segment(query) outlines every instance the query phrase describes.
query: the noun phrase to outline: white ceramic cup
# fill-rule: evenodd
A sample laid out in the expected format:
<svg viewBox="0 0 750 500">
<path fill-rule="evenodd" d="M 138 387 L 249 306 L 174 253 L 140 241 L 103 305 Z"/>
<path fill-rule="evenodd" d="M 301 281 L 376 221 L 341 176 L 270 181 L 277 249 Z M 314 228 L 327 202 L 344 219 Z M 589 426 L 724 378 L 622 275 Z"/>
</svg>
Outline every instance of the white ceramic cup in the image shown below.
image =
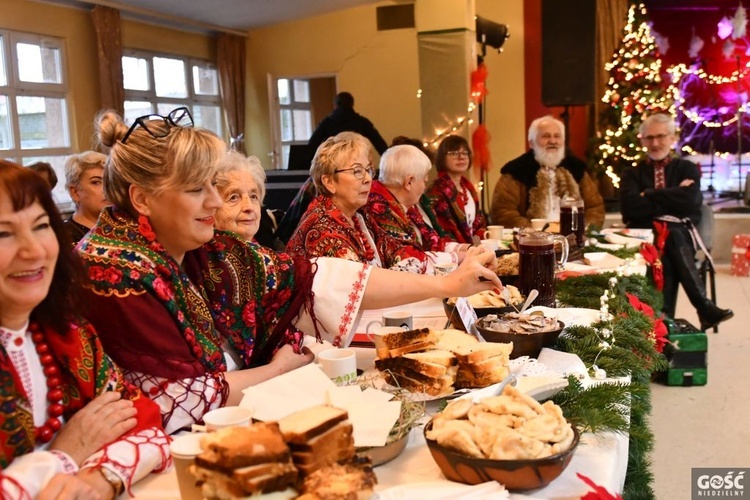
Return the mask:
<svg viewBox="0 0 750 500">
<path fill-rule="evenodd" d="M 498 250 L 499 246 L 499 242 L 498 239 L 482 239 L 481 242 L 482 247 L 490 251 L 494 251 Z"/>
<path fill-rule="evenodd" d="M 328 378 L 332 380 L 337 385 L 347 385 L 353 382 L 357 376 L 356 369 L 357 362 L 356 357 L 356 353 L 353 349 L 341 348 L 335 348 L 322 351 L 317 355 L 317 361 L 321 368 Z"/>
<path fill-rule="evenodd" d="M 219 408 L 206 413 L 203 418 L 207 431 L 214 431 L 228 427 L 242 426 L 246 426 L 250 425 L 254 411 L 250 408 L 235 406 L 228 406 Z"/>
<path fill-rule="evenodd" d="M 398 326 L 405 329 L 409 330 L 413 329 L 413 318 L 412 314 L 408 311 L 391 311 L 383 313 L 383 326 Z"/>
<path fill-rule="evenodd" d="M 200 440 L 206 433 L 193 433 L 175 437 L 170 444 L 170 452 L 172 456 L 179 487 L 181 500 L 202 500 L 203 496 L 200 487 L 196 485 L 196 478 L 189 470 L 189 466 L 193 464 L 195 457 L 203 451 L 200 445 Z"/>
<path fill-rule="evenodd" d="M 491 225 L 487 227 L 487 234 L 490 239 L 501 240 L 504 238 L 504 226 L 498 225 Z"/>
<path fill-rule="evenodd" d="M 541 231 L 544 227 L 548 220 L 544 219 L 531 219 L 531 228 L 537 231 Z"/>
<path fill-rule="evenodd" d="M 455 263 L 440 263 L 434 265 L 434 274 L 438 276 L 450 274 L 459 266 Z"/>
</svg>

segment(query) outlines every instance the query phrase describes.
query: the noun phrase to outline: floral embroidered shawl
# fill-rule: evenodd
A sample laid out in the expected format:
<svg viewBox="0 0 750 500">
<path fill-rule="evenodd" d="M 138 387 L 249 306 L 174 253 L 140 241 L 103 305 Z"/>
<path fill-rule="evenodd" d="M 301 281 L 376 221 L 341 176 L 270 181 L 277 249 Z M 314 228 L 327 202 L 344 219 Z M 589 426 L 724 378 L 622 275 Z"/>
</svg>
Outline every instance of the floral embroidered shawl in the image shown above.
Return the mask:
<svg viewBox="0 0 750 500">
<path fill-rule="evenodd" d="M 412 207 L 405 211 L 404 207 L 388 189 L 380 181 L 374 180 L 372 185 L 367 204 L 364 209 L 366 221 L 373 221 L 390 236 L 407 244 L 414 244 L 426 251 L 443 251 L 446 241 L 431 227 L 425 222 L 416 206 Z"/>
<path fill-rule="evenodd" d="M 480 207 L 478 196 L 473 186 L 465 177 L 461 177 L 461 187 L 469 192 L 476 206 L 476 216 L 471 227 L 468 225 L 464 206 L 459 205 L 459 191 L 449 176 L 441 172 L 428 190 L 427 194 L 433 201 L 433 206 L 439 225 L 454 241 L 471 244 L 473 235 L 482 238 L 486 230 L 487 220 Z"/>
<path fill-rule="evenodd" d="M 154 427 L 161 428 L 161 417 L 158 407 L 150 399 L 143 397 L 140 391 L 125 381 L 119 371 L 105 354 L 92 326 L 84 321 L 71 322 L 68 331 L 61 334 L 44 327 L 45 338 L 52 354 L 62 370 L 64 418 L 68 420 L 95 397 L 106 391 L 119 391 L 126 397 L 133 400 L 138 411 L 136 428 L 131 432 Z M 2 441 L 0 448 L 0 469 L 6 468 L 16 457 L 35 451 L 35 428 L 30 404 L 18 374 L 4 349 L 0 344 L 0 437 Z"/>
<path fill-rule="evenodd" d="M 295 289 L 295 267 L 289 257 L 242 240 L 230 233 L 216 231 L 214 239 L 197 249 L 186 253 L 181 267 L 157 241 L 144 237 L 145 232 L 131 216 L 116 207 L 103 210 L 97 224 L 77 247 L 88 273 L 91 307 L 88 316 L 98 331 L 106 350 L 122 369 L 170 379 L 195 377 L 227 370 L 222 348 L 226 341 L 239 353 L 243 368 L 266 364 L 281 345 L 289 343 L 299 348 L 303 334 L 289 325 L 292 319 L 285 315 L 298 294 L 309 293 L 309 285 Z M 280 337 L 270 335 L 284 315 Z M 296 271 L 303 273 L 310 270 L 302 265 Z"/>
<path fill-rule="evenodd" d="M 369 264 L 376 263 L 375 251 L 383 268 L 423 273 L 427 268 L 427 255 L 421 250 L 412 242 L 406 242 L 395 239 L 388 234 L 375 222 L 357 213 L 354 219 L 364 226 L 363 231 L 370 235 L 361 234 L 353 227 L 329 196 L 319 195 L 311 204 L 287 246 L 287 251 L 296 258 L 333 257 Z M 376 248 L 370 248 L 373 242 Z"/>
</svg>

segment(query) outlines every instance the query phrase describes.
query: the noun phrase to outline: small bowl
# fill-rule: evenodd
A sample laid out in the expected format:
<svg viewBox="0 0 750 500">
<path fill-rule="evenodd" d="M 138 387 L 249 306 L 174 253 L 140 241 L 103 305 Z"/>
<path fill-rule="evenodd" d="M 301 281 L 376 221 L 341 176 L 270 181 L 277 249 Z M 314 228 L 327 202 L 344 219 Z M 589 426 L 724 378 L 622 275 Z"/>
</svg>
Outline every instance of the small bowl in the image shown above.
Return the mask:
<svg viewBox="0 0 750 500">
<path fill-rule="evenodd" d="M 432 420 L 424 427 L 425 437 L 430 453 L 445 477 L 449 480 L 462 483 L 474 485 L 494 480 L 504 485 L 506 489 L 513 491 L 521 491 L 535 489 L 543 487 L 559 476 L 568 465 L 579 442 L 579 433 L 573 426 L 574 438 L 568 450 L 555 455 L 539 459 L 505 460 L 482 459 L 464 455 L 444 447 L 436 442 L 426 438 L 426 434 L 432 427 Z"/>
<path fill-rule="evenodd" d="M 563 322 L 557 320 L 558 328 L 554 330 L 542 333 L 530 333 L 526 334 L 512 333 L 507 333 L 490 330 L 482 326 L 483 318 L 479 318 L 475 324 L 484 339 L 488 342 L 513 343 L 513 349 L 510 355 L 510 359 L 514 359 L 523 356 L 528 356 L 532 358 L 537 358 L 543 347 L 549 347 L 554 345 L 565 326 Z"/>
<path fill-rule="evenodd" d="M 358 448 L 356 450 L 356 455 L 363 457 L 368 457 L 371 461 L 373 467 L 384 464 L 392 460 L 401 454 L 404 450 L 408 442 L 409 433 L 400 438 L 400 439 L 390 442 L 383 446 L 376 447 Z"/>
<path fill-rule="evenodd" d="M 446 316 L 450 319 L 451 325 L 455 328 L 466 332 L 466 329 L 462 322 L 459 314 L 454 304 L 449 304 L 447 297 L 442 301 Z M 489 314 L 503 315 L 504 313 L 516 311 L 512 306 L 507 306 L 505 307 L 475 307 L 474 309 L 479 319 Z M 523 302 L 516 305 L 520 310 L 520 308 Z"/>
</svg>

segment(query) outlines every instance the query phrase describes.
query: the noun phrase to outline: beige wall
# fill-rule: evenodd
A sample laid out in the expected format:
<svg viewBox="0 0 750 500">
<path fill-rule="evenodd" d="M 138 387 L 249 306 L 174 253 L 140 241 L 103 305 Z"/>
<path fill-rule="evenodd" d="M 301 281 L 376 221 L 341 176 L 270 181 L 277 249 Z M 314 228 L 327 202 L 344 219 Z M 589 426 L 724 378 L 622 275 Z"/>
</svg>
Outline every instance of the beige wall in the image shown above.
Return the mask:
<svg viewBox="0 0 750 500">
<path fill-rule="evenodd" d="M 248 152 L 259 156 L 265 165 L 268 152 L 272 151 L 267 83 L 267 74 L 275 78 L 328 75 L 336 75 L 337 90 L 351 92 L 355 98 L 355 109 L 371 120 L 387 142 L 397 135 L 421 137 L 420 110 L 417 92 L 419 86 L 417 56 L 416 29 L 406 29 L 377 32 L 375 6 L 367 6 L 251 31 L 249 35 L 247 64 L 249 69 L 246 124 L 246 144 Z"/>
<path fill-rule="evenodd" d="M 476 9 L 477 15 L 497 23 L 508 25 L 510 35 L 503 47 L 503 52 L 498 54 L 497 50 L 489 48 L 485 60 L 488 71 L 488 77 L 486 83 L 489 93 L 487 97 L 486 126 L 491 136 L 490 149 L 492 164 L 489 173 L 489 189 L 493 190 L 499 176 L 499 171 L 506 162 L 525 152 L 526 134 L 525 121 L 523 0 L 476 0 Z"/>
</svg>

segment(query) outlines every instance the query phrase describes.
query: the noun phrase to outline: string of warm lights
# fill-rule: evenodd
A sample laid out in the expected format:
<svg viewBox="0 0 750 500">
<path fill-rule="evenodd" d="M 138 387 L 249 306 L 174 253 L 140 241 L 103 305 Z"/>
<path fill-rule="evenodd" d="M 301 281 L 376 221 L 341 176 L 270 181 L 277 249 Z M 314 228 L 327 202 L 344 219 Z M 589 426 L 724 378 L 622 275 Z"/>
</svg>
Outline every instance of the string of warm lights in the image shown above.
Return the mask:
<svg viewBox="0 0 750 500">
<path fill-rule="evenodd" d="M 729 76 L 721 76 L 709 74 L 701 68 L 694 68 L 682 63 L 670 67 L 667 71 L 672 74 L 673 82 L 677 83 L 683 76 L 688 75 L 694 76 L 710 84 L 725 84 L 734 83 L 745 78 L 750 72 L 750 60 L 742 69 L 733 71 Z"/>
<path fill-rule="evenodd" d="M 658 91 L 662 85 L 661 71 L 662 61 L 657 55 L 657 46 L 649 25 L 645 19 L 646 11 L 645 5 L 631 5 L 622 42 L 610 61 L 604 67 L 611 74 L 602 101 L 620 111 L 617 122 L 604 130 L 602 143 L 598 148 L 600 156 L 598 164 L 604 173 L 611 179 L 614 186 L 619 187 L 619 177 L 615 163 L 625 163 L 635 166 L 643 156 L 643 148 L 635 144 L 634 119 L 638 119 L 646 111 L 656 109 L 674 112 L 674 99 L 668 91 L 660 95 Z M 639 88 L 630 90 L 626 87 L 638 79 Z M 643 20 L 637 20 L 638 13 L 643 16 Z"/>
<path fill-rule="evenodd" d="M 477 107 L 476 102 L 470 101 L 466 107 L 467 116 L 458 116 L 444 128 L 435 129 L 435 135 L 430 139 L 423 139 L 423 143 L 424 147 L 428 148 L 430 147 L 437 148 L 441 140 L 450 135 L 459 132 L 464 126 L 468 125 L 469 127 L 474 123 L 474 119 L 470 117 Z M 420 88 L 417 92 L 417 98 L 422 98 L 422 91 Z"/>
</svg>

